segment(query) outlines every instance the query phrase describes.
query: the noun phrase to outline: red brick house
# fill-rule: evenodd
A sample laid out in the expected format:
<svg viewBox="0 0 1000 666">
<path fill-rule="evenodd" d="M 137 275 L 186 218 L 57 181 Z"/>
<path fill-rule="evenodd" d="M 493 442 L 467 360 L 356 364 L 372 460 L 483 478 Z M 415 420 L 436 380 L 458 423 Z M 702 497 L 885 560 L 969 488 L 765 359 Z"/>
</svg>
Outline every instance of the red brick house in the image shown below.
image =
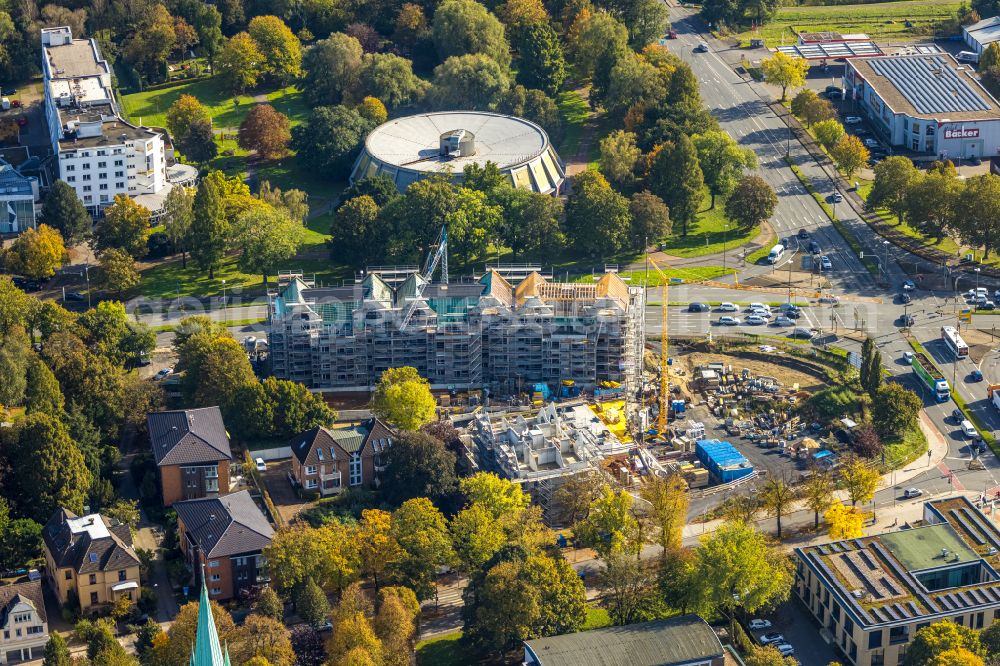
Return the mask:
<svg viewBox="0 0 1000 666">
<path fill-rule="evenodd" d="M 304 490 L 317 492 L 322 496 L 337 494 L 346 488 L 378 486 L 379 473 L 384 470 L 382 455 L 391 445 L 395 433 L 376 417 L 359 425 L 341 428 L 316 427 L 299 434 L 290 443 L 292 454 L 292 474 L 295 480 Z"/>
<path fill-rule="evenodd" d="M 147 416 L 148 429 L 154 458 L 158 469 L 164 507 L 169 507 L 176 501 L 224 495 L 230 492 L 230 466 L 232 459 L 229 437 L 218 406 L 203 408 L 152 413 Z"/>
</svg>

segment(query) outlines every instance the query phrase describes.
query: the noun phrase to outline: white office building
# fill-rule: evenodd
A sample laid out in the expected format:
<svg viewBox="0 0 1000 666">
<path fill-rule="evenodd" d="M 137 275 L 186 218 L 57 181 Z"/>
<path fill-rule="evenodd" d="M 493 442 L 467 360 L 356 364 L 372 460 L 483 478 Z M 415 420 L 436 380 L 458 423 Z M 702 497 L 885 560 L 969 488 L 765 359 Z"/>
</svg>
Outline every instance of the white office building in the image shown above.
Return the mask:
<svg viewBox="0 0 1000 666">
<path fill-rule="evenodd" d="M 869 119 L 875 132 L 890 145 L 920 153 L 927 153 L 941 159 L 991 158 L 1000 154 L 1000 106 L 981 84 L 971 67 L 960 64 L 950 55 L 944 53 L 924 54 L 920 53 L 848 60 L 845 67 L 844 84 L 848 100 L 853 100 Z"/>
<path fill-rule="evenodd" d="M 156 214 L 162 207 L 163 201 L 171 186 L 167 167 L 173 163 L 172 148 L 165 130 L 136 126 L 122 119 L 112 88 L 110 65 L 100 54 L 96 41 L 92 39 L 73 39 L 70 27 L 41 29 L 42 51 L 42 68 L 45 86 L 45 108 L 53 150 L 58 159 L 59 178 L 71 185 L 88 209 L 96 216 L 106 207 L 112 204 L 116 195 L 128 195 Z M 189 167 L 181 170 L 185 178 L 189 178 Z"/>
</svg>

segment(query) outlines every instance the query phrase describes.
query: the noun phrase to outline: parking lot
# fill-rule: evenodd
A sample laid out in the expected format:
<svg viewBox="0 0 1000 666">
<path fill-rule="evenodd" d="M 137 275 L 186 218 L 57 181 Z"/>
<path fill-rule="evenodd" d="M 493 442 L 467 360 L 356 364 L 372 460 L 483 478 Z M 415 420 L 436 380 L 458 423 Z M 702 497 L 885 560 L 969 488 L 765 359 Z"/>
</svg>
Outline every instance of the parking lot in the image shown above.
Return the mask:
<svg viewBox="0 0 1000 666">
<path fill-rule="evenodd" d="M 825 666 L 832 662 L 840 660 L 833 647 L 824 641 L 820 635 L 820 628 L 813 617 L 797 597 L 793 595 L 791 599 L 782 605 L 772 614 L 762 616 L 772 622 L 772 628 L 750 632 L 757 638 L 764 634 L 774 632 L 781 634 L 787 643 L 795 649 L 794 656 L 804 666 Z"/>
</svg>

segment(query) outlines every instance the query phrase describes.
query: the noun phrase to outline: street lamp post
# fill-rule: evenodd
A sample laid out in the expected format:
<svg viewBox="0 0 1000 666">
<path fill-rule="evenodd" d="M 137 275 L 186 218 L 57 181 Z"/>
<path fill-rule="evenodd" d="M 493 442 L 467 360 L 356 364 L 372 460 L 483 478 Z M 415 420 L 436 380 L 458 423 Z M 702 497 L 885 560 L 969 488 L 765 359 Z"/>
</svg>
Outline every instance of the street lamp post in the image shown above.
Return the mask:
<svg viewBox="0 0 1000 666">
<path fill-rule="evenodd" d="M 889 282 L 888 269 L 888 252 L 890 243 L 886 240 L 887 241 L 883 241 L 884 253 L 884 264 L 883 268 L 885 279 L 887 286 Z"/>
<path fill-rule="evenodd" d="M 222 302 L 223 314 L 223 318 L 226 319 L 226 280 L 222 279 L 221 281 L 223 293 Z"/>
<path fill-rule="evenodd" d="M 979 267 L 975 267 L 974 271 L 976 275 L 976 289 L 977 295 L 978 297 L 979 281 L 980 274 L 981 268 Z"/>
<path fill-rule="evenodd" d="M 724 231 L 723 254 L 723 261 L 724 275 L 726 270 L 727 258 L 726 251 L 727 247 L 728 233 L 728 222 L 724 226 Z"/>
<path fill-rule="evenodd" d="M 91 300 L 91 293 L 89 275 L 89 263 L 85 265 L 85 274 L 86 278 L 87 288 L 88 310 L 92 307 Z"/>
</svg>

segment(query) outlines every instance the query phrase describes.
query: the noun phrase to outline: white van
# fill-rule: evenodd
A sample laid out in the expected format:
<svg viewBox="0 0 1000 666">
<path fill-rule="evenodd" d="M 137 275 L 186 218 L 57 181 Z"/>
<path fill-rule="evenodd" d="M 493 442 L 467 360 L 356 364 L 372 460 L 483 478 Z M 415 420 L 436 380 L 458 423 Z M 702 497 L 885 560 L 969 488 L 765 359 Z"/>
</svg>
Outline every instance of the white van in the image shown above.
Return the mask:
<svg viewBox="0 0 1000 666">
<path fill-rule="evenodd" d="M 979 63 L 979 56 L 977 53 L 969 51 L 960 51 L 955 57 L 956 61 L 960 62 Z"/>
<path fill-rule="evenodd" d="M 963 420 L 961 424 L 961 429 L 964 435 L 970 439 L 975 438 L 979 435 L 977 431 L 971 422 L 967 420 Z"/>
<path fill-rule="evenodd" d="M 781 244 L 776 244 L 771 250 L 768 256 L 768 263 L 773 264 L 777 263 L 783 256 L 785 251 L 785 247 Z"/>
</svg>

